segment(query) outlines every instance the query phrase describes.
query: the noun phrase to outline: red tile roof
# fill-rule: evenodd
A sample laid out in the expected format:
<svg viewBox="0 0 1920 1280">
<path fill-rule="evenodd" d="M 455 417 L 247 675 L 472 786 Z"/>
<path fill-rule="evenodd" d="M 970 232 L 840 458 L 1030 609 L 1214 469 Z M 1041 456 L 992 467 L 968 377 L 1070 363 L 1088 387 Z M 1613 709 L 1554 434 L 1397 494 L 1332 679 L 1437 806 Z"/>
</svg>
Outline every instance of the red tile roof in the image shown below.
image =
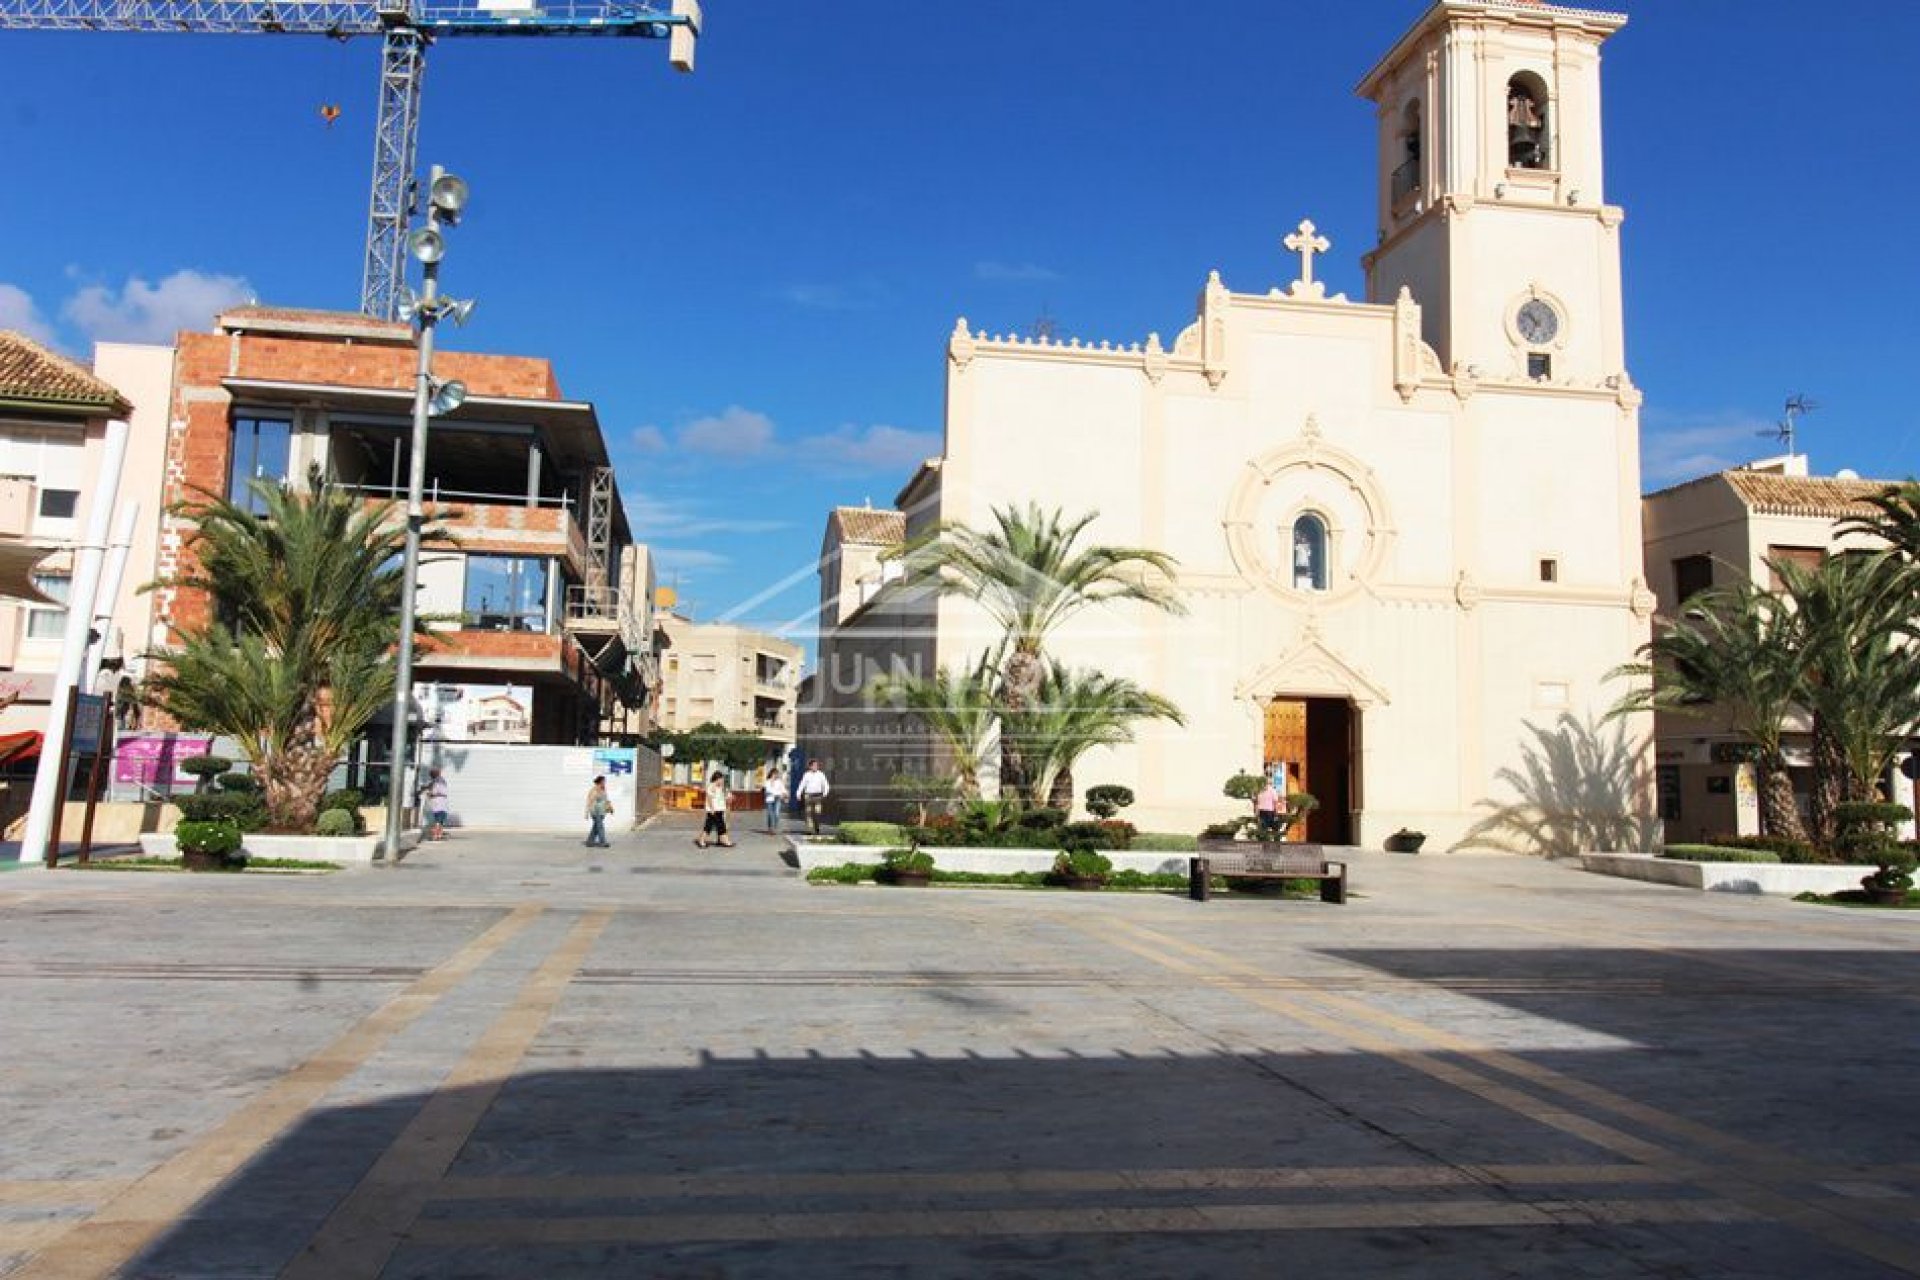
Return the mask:
<svg viewBox="0 0 1920 1280">
<path fill-rule="evenodd" d="M 1864 500 L 1887 490 L 1895 482 L 1824 477 L 1788 476 L 1770 472 L 1733 470 L 1722 473 L 1736 493 L 1750 509 L 1766 514 L 1840 519 L 1874 514 L 1874 509 Z"/>
<path fill-rule="evenodd" d="M 79 364 L 14 331 L 0 330 L 0 399 L 41 403 L 52 409 L 95 409 L 103 416 L 122 416 L 131 412 L 131 406 L 116 389 Z"/>
<path fill-rule="evenodd" d="M 904 513 L 893 510 L 880 510 L 864 507 L 841 507 L 835 509 L 832 518 L 839 528 L 841 542 L 872 545 L 893 546 L 905 541 L 906 534 Z"/>
</svg>

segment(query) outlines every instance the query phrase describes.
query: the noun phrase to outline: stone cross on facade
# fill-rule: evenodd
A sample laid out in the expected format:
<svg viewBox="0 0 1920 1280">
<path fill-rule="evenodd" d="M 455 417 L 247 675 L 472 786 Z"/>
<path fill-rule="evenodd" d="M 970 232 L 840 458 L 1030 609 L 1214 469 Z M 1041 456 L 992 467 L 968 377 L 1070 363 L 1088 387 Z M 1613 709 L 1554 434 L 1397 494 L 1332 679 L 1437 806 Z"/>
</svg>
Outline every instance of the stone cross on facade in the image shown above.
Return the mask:
<svg viewBox="0 0 1920 1280">
<path fill-rule="evenodd" d="M 1323 293 L 1323 287 L 1316 288 L 1313 273 L 1313 258 L 1316 253 L 1324 253 L 1330 249 L 1330 243 L 1325 237 L 1318 235 L 1312 220 L 1303 220 L 1295 232 L 1285 237 L 1283 244 L 1286 249 L 1300 254 L 1302 261 L 1300 278 L 1293 287 L 1293 293 Z"/>
</svg>

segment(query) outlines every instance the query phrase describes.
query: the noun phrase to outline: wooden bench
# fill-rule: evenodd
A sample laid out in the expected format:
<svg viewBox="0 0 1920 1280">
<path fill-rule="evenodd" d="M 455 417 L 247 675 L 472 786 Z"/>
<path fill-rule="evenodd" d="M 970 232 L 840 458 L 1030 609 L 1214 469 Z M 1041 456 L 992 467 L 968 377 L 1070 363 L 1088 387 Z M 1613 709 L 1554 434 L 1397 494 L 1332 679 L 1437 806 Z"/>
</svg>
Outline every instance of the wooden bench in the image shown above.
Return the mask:
<svg viewBox="0 0 1920 1280">
<path fill-rule="evenodd" d="M 1196 856 L 1189 859 L 1190 897 L 1196 901 L 1208 901 L 1211 895 L 1211 877 L 1218 876 L 1248 879 L 1310 879 L 1319 880 L 1321 901 L 1333 904 L 1345 904 L 1347 893 L 1347 864 L 1326 860 L 1323 846 L 1310 843 L 1261 845 L 1250 842 L 1221 842 L 1217 845 L 1203 842 Z"/>
</svg>

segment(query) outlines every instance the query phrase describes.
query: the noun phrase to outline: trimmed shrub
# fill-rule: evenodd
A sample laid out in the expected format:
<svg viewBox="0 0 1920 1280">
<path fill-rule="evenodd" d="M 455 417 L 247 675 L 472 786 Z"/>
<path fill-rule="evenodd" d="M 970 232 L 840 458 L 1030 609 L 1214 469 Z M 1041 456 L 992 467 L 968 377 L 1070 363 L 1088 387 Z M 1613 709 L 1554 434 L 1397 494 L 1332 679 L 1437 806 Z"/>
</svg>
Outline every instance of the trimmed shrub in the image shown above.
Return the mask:
<svg viewBox="0 0 1920 1280">
<path fill-rule="evenodd" d="M 930 872 L 934 869 L 935 861 L 932 855 L 918 848 L 902 848 L 888 848 L 882 855 L 882 867 L 890 871 L 923 872 Z"/>
<path fill-rule="evenodd" d="M 1227 821 L 1210 824 L 1201 830 L 1198 838 L 1222 840 L 1236 838 L 1242 829 L 1243 819 L 1234 819 Z"/>
<path fill-rule="evenodd" d="M 1055 877 L 1094 878 L 1103 878 L 1111 874 L 1113 867 L 1111 860 L 1102 854 L 1090 849 L 1075 849 L 1061 851 L 1055 858 L 1052 873 Z"/>
<path fill-rule="evenodd" d="M 211 791 L 173 797 L 172 803 L 180 810 L 184 821 L 205 822 L 230 821 L 242 832 L 261 830 L 267 823 L 267 813 L 264 800 L 259 794 Z"/>
<path fill-rule="evenodd" d="M 242 833 L 238 826 L 226 819 L 209 820 L 186 820 L 177 824 L 173 833 L 176 845 L 182 853 L 204 854 L 229 858 L 241 848 Z"/>
<path fill-rule="evenodd" d="M 1069 811 L 1063 809 L 1042 807 L 1021 812 L 1017 820 L 1018 827 L 1033 830 L 1049 830 L 1065 825 L 1070 817 Z"/>
<path fill-rule="evenodd" d="M 230 771 L 218 776 L 217 781 L 220 790 L 225 793 L 250 794 L 259 790 L 259 783 L 256 777 L 250 773 Z"/>
<path fill-rule="evenodd" d="M 1781 862 L 1779 855 L 1767 850 L 1747 849 L 1705 844 L 1674 844 L 1663 849 L 1660 856 L 1667 859 L 1694 862 L 1773 863 Z"/>
<path fill-rule="evenodd" d="M 178 770 L 197 779 L 199 787 L 203 789 L 211 785 L 211 780 L 230 771 L 235 762 L 230 759 L 209 754 L 180 761 L 177 766 Z"/>
<path fill-rule="evenodd" d="M 1069 852 L 1119 848 L 1115 836 L 1104 823 L 1093 821 L 1068 823 L 1058 829 L 1057 834 L 1060 847 Z"/>
<path fill-rule="evenodd" d="M 1708 837 L 1707 844 L 1728 848 L 1767 851 L 1777 854 L 1781 863 L 1804 864 L 1834 863 L 1836 859 L 1824 853 L 1809 843 L 1771 835 L 1753 835 L 1715 834 Z"/>
<path fill-rule="evenodd" d="M 1120 810 L 1130 806 L 1135 802 L 1135 793 L 1129 788 L 1121 785 L 1105 784 L 1090 787 L 1086 793 L 1086 807 L 1096 818 L 1109 819 L 1114 818 Z"/>
<path fill-rule="evenodd" d="M 909 843 L 909 828 L 895 823 L 871 821 L 852 821 L 839 824 L 838 831 L 844 842 L 864 846 L 895 846 Z"/>
<path fill-rule="evenodd" d="M 1268 783 L 1269 779 L 1259 774 L 1247 773 L 1239 773 L 1229 778 L 1223 786 L 1223 793 L 1230 798 L 1251 803 L 1256 800 L 1260 793 Z"/>
<path fill-rule="evenodd" d="M 1108 833 L 1113 848 L 1124 850 L 1130 848 L 1138 830 L 1131 823 L 1120 819 L 1108 818 L 1099 820 L 1097 825 Z"/>
<path fill-rule="evenodd" d="M 1197 837 L 1179 833 L 1142 832 L 1133 836 L 1128 846 L 1131 851 L 1176 852 L 1192 852 L 1197 850 Z"/>
<path fill-rule="evenodd" d="M 357 834 L 356 815 L 348 810 L 335 808 L 321 811 L 318 815 L 315 825 L 315 834 L 328 837 L 350 836 Z"/>
</svg>

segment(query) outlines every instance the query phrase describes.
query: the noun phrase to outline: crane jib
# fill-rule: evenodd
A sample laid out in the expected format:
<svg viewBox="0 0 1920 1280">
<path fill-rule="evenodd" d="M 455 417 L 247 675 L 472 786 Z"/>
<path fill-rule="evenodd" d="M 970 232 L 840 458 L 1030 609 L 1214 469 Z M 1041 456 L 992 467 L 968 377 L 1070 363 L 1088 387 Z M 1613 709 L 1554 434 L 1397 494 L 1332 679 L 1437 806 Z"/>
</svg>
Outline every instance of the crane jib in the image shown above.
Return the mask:
<svg viewBox="0 0 1920 1280">
<path fill-rule="evenodd" d="M 0 29 L 127 31 L 183 34 L 302 34 L 334 36 L 377 35 L 398 28 L 415 28 L 439 35 L 492 35 L 585 34 L 666 39 L 676 27 L 695 25 L 697 18 L 620 3 L 571 0 L 510 9 L 500 5 L 433 4 L 411 7 L 373 0 L 357 3 L 265 3 L 253 0 L 0 0 Z"/>
</svg>

